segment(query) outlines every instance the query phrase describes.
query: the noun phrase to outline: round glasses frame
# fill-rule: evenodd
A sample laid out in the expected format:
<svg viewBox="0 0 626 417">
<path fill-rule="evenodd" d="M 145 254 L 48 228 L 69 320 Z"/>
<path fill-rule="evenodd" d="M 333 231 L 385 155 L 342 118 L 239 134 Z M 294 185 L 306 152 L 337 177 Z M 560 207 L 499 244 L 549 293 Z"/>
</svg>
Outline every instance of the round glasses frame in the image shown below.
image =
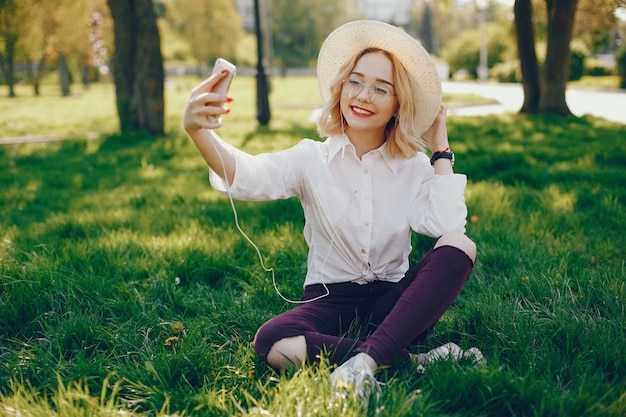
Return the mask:
<svg viewBox="0 0 626 417">
<path fill-rule="evenodd" d="M 349 78 L 342 81 L 343 90 L 349 98 L 354 98 L 359 96 L 365 87 L 368 87 L 368 97 L 371 103 L 378 105 L 386 103 L 390 96 L 396 96 L 396 94 L 390 92 L 388 89 L 377 84 L 373 85 L 361 82 L 362 81 L 353 78 Z"/>
</svg>

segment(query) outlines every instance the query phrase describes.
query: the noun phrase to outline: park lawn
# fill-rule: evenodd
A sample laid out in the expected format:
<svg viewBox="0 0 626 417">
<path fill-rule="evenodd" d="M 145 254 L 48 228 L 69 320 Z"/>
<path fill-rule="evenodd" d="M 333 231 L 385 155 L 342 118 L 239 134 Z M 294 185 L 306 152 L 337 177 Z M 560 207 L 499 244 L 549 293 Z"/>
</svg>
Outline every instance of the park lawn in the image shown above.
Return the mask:
<svg viewBox="0 0 626 417">
<path fill-rule="evenodd" d="M 129 415 L 434 416 L 623 416 L 626 411 L 626 308 L 625 258 L 626 202 L 626 145 L 623 126 L 594 118 L 504 115 L 475 118 L 449 117 L 449 133 L 457 158 L 456 171 L 467 174 L 468 233 L 477 243 L 480 258 L 464 290 L 424 343 L 411 349 L 421 352 L 452 340 L 463 347 L 478 346 L 488 361 L 484 368 L 446 362 L 431 366 L 422 375 L 402 360 L 378 376 L 385 384 L 380 395 L 371 397 L 368 409 L 333 393 L 327 383 L 330 370 L 325 362 L 282 374 L 271 371 L 256 359 L 251 344 L 256 328 L 271 316 L 293 307 L 278 297 L 254 250 L 236 230 L 229 201 L 210 188 L 203 160 L 180 128 L 181 113 L 195 79 L 175 79 L 168 82 L 166 125 L 169 133 L 165 137 L 117 136 L 112 99 L 104 86 L 95 86 L 75 102 L 110 103 L 110 107 L 75 118 L 68 99 L 53 99 L 46 105 L 61 108 L 50 121 L 35 98 L 21 98 L 19 103 L 0 98 L 0 126 L 14 126 L 16 118 L 35 113 L 27 128 L 13 128 L 13 134 L 47 134 L 55 125 L 76 138 L 62 142 L 0 146 L 0 415 L 82 415 L 108 415 L 123 408 Z M 252 153 L 285 148 L 304 137 L 317 138 L 310 116 L 318 98 L 313 78 L 276 79 L 273 83 L 271 127 L 256 127 L 253 81 L 241 76 L 233 85 L 233 110 L 220 133 L 230 142 Z M 240 224 L 260 248 L 266 265 L 275 268 L 278 289 L 290 299 L 300 296 L 307 251 L 302 235 L 302 210 L 296 200 L 263 203 L 236 203 Z M 414 261 L 432 244 L 432 239 L 415 236 Z M 86 131 L 106 134 L 86 140 Z"/>
</svg>

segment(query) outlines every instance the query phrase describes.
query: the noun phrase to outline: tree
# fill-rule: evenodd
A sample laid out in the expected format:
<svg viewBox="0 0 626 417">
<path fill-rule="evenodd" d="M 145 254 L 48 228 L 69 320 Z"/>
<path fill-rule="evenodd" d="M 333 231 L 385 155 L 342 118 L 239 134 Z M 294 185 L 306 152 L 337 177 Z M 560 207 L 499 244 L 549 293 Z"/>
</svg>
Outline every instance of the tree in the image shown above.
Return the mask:
<svg viewBox="0 0 626 417">
<path fill-rule="evenodd" d="M 0 68 L 6 80 L 9 90 L 9 97 L 15 97 L 15 93 L 14 86 L 15 82 L 14 75 L 14 65 L 16 48 L 18 41 L 22 35 L 22 32 L 28 18 L 28 5 L 23 0 L 0 0 Z"/>
<path fill-rule="evenodd" d="M 43 75 L 48 57 L 48 41 L 55 29 L 56 24 L 56 20 L 53 13 L 55 5 L 50 6 L 50 3 L 38 2 L 31 4 L 30 20 L 38 23 L 33 25 L 29 25 L 29 29 L 20 40 L 25 58 L 29 61 L 28 70 L 35 97 L 40 95 L 40 81 Z"/>
<path fill-rule="evenodd" d="M 548 37 L 546 59 L 544 66 L 539 105 L 539 110 L 543 113 L 554 113 L 564 115 L 570 115 L 571 113 L 566 103 L 565 96 L 566 86 L 569 76 L 570 52 L 570 44 L 572 37 L 577 0 L 546 0 L 548 17 Z"/>
<path fill-rule="evenodd" d="M 330 32 L 336 28 L 343 18 L 339 2 L 335 0 L 319 0 L 315 1 L 301 0 L 272 0 L 272 22 L 273 56 L 279 59 L 283 70 L 289 67 L 307 67 L 314 61 L 323 40 Z"/>
<path fill-rule="evenodd" d="M 194 58 L 203 65 L 211 65 L 213 61 L 220 57 L 236 62 L 236 47 L 243 34 L 241 19 L 232 0 L 173 0 L 167 3 L 166 19 L 173 29 L 178 33 L 184 36 L 189 43 Z"/>
<path fill-rule="evenodd" d="M 538 105 L 540 98 L 540 90 L 539 67 L 535 47 L 535 37 L 532 18 L 532 5 L 530 0 L 516 0 L 514 6 L 516 37 L 520 60 L 520 65 L 522 76 L 522 82 L 524 94 L 524 101 L 520 112 L 525 113 L 533 113 L 537 111 Z"/>
<path fill-rule="evenodd" d="M 256 78 L 257 86 L 256 90 L 257 104 L 257 120 L 261 126 L 267 126 L 271 118 L 271 113 L 269 103 L 269 90 L 265 70 L 263 48 L 263 43 L 259 5 L 259 0 L 254 0 L 255 31 L 257 43 L 257 55 Z"/>
<path fill-rule="evenodd" d="M 88 44 L 87 33 L 87 24 L 88 8 L 86 3 L 67 0 L 35 0 L 35 6 L 41 10 L 40 16 L 44 28 L 43 39 L 48 50 L 49 58 L 56 63 L 59 80 L 61 95 L 65 97 L 70 95 L 70 90 L 73 79 L 71 68 L 73 59 L 81 56 Z"/>
<path fill-rule="evenodd" d="M 578 37 L 589 37 L 588 44 L 591 48 L 600 44 L 602 39 L 614 28 L 614 12 L 616 8 L 625 4 L 624 0 L 580 0 L 580 5 L 585 10 L 584 21 L 575 18 L 579 0 L 545 0 L 545 9 L 546 13 L 545 28 L 547 43 L 547 50 L 543 66 L 539 66 L 535 49 L 535 34 L 544 20 L 534 18 L 532 0 L 515 0 L 514 7 L 517 42 L 522 74 L 522 80 L 525 96 L 521 113 L 551 113 L 563 115 L 571 114 L 566 102 L 565 95 L 570 68 L 571 50 L 570 46 L 576 25 Z"/>
<path fill-rule="evenodd" d="M 164 134 L 164 75 L 163 60 L 160 47 L 160 39 L 154 7 L 152 0 L 107 0 L 114 21 L 115 49 L 113 60 L 113 71 L 116 89 L 117 109 L 122 132 L 141 130 L 157 135 Z"/>
<path fill-rule="evenodd" d="M 594 52 L 600 51 L 610 43 L 611 37 L 614 33 L 618 23 L 615 10 L 621 7 L 626 7 L 626 0 L 579 0 L 576 19 L 573 36 L 583 40 L 589 49 Z"/>
<path fill-rule="evenodd" d="M 433 32 L 432 15 L 431 10 L 428 4 L 426 4 L 424 10 L 422 17 L 421 22 L 419 33 L 419 38 L 426 51 L 430 53 L 434 52 Z"/>
<path fill-rule="evenodd" d="M 514 5 L 518 47 L 522 72 L 522 82 L 526 96 L 521 112 L 530 113 L 551 113 L 563 115 L 571 115 L 565 99 L 566 84 L 569 76 L 570 48 L 577 4 L 577 0 L 546 0 L 547 12 L 547 49 L 545 62 L 541 72 L 536 64 L 536 54 L 534 44 L 534 34 L 532 26 L 532 6 L 529 0 L 516 0 Z"/>
<path fill-rule="evenodd" d="M 59 23 L 54 36 L 50 40 L 51 48 L 57 58 L 57 67 L 61 66 L 64 59 L 68 61 L 67 72 L 71 74 L 81 74 L 84 87 L 88 85 L 88 79 L 85 75 L 88 67 L 93 65 L 91 61 L 93 46 L 89 38 L 89 22 L 95 10 L 105 8 L 105 4 L 100 0 L 92 0 L 88 2 L 78 2 L 70 0 L 45 0 L 45 3 L 58 3 L 54 13 Z M 59 69 L 59 76 L 61 81 L 69 75 Z M 63 81 L 61 85 L 63 92 Z M 70 71 L 71 67 L 75 71 Z"/>
<path fill-rule="evenodd" d="M 84 73 L 84 68 L 89 62 L 92 46 L 88 39 L 87 20 L 91 11 L 106 8 L 105 0 L 92 0 L 88 3 L 71 0 L 1 0 L 6 7 L 0 6 L 0 15 L 4 16 L 2 27 L 8 27 L 17 38 L 12 48 L 12 59 L 26 64 L 27 79 L 32 83 L 35 97 L 40 95 L 40 81 L 48 65 L 57 65 L 62 96 L 69 96 L 73 69 L 80 63 Z M 11 69 L 9 78 L 14 79 Z M 0 45 L 0 51 L 4 50 Z"/>
<path fill-rule="evenodd" d="M 412 18 L 407 27 L 407 32 L 415 34 L 421 40 L 426 10 L 428 7 L 429 11 L 432 30 L 431 35 L 433 51 L 437 53 L 446 46 L 449 41 L 457 38 L 464 32 L 476 28 L 476 21 L 475 6 L 468 2 L 453 2 L 449 0 L 434 0 L 420 3 L 414 1 L 411 10 Z M 422 40 L 423 44 L 427 43 Z"/>
</svg>

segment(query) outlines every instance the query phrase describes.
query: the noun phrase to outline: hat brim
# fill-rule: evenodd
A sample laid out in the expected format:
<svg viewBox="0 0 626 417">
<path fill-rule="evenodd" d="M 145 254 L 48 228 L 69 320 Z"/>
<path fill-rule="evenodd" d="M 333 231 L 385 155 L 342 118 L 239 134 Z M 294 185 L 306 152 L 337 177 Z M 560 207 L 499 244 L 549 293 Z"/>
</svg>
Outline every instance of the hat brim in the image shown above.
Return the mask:
<svg viewBox="0 0 626 417">
<path fill-rule="evenodd" d="M 379 48 L 392 54 L 401 62 L 412 80 L 413 90 L 412 94 L 416 101 L 419 118 L 418 123 L 420 135 L 426 131 L 432 124 L 440 108 L 442 94 L 441 89 L 441 81 L 433 61 L 428 53 L 418 41 L 400 28 L 379 21 L 365 20 L 360 20 L 347 23 L 334 30 L 326 39 L 320 49 L 317 64 L 317 74 L 319 91 L 324 102 L 330 101 L 331 95 L 330 86 L 343 66 L 356 54 L 368 48 Z"/>
</svg>

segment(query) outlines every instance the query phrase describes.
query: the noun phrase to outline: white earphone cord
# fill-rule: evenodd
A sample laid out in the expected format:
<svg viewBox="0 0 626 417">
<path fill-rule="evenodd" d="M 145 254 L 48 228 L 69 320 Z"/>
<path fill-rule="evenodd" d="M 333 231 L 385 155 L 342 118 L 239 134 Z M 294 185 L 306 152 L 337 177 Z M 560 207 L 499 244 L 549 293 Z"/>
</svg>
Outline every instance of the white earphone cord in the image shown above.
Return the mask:
<svg viewBox="0 0 626 417">
<path fill-rule="evenodd" d="M 252 240 L 243 230 L 239 224 L 237 211 L 231 193 L 229 180 L 227 178 L 223 178 L 226 185 L 226 189 L 230 204 L 233 212 L 235 225 L 237 229 L 240 233 L 256 251 L 262 268 L 266 272 L 271 273 L 273 286 L 277 294 L 285 301 L 294 304 L 303 304 L 317 300 L 325 297 L 330 294 L 328 287 L 322 279 L 322 284 L 325 290 L 325 293 L 319 296 L 306 300 L 292 300 L 284 296 L 280 291 L 277 285 L 274 268 L 266 268 L 263 257 L 258 247 Z M 224 175 L 226 177 L 226 170 L 225 163 L 214 141 L 217 135 L 211 135 L 211 143 L 220 160 Z M 329 246 L 329 250 L 325 258 L 321 269 L 323 269 L 328 258 L 336 235 L 336 229 Z"/>
</svg>

